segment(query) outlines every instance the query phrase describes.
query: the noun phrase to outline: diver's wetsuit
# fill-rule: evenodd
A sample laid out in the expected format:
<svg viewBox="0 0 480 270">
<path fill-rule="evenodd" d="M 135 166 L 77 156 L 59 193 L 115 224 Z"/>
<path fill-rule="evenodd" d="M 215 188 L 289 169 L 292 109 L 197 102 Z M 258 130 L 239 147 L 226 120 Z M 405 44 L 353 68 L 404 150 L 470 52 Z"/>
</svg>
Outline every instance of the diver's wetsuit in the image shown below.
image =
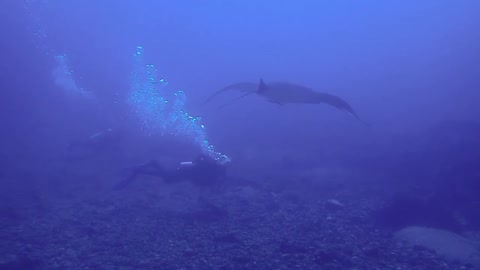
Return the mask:
<svg viewBox="0 0 480 270">
<path fill-rule="evenodd" d="M 164 181 L 168 183 L 185 181 L 189 181 L 198 186 L 209 186 L 217 184 L 226 177 L 226 170 L 225 166 L 204 155 L 201 155 L 188 165 L 184 165 L 173 171 L 165 170 L 157 161 L 153 160 L 143 165 L 136 167 L 129 176 L 117 184 L 113 189 L 122 189 L 129 185 L 140 174 L 155 176 L 161 177 Z"/>
</svg>

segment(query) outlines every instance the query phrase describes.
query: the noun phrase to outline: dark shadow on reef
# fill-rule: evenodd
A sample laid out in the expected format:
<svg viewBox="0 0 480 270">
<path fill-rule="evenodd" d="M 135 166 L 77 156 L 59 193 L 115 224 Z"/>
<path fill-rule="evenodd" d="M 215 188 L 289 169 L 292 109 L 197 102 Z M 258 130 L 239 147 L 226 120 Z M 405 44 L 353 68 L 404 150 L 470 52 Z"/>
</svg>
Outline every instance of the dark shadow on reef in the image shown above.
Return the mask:
<svg viewBox="0 0 480 270">
<path fill-rule="evenodd" d="M 480 123 L 456 121 L 441 122 L 429 129 L 425 133 L 409 139 L 418 142 L 410 149 L 403 149 L 398 156 L 391 158 L 390 163 L 392 168 L 391 177 L 399 181 L 394 185 L 397 190 L 374 215 L 378 223 L 390 229 L 396 229 L 412 225 L 427 226 L 459 232 L 480 229 L 480 215 L 478 211 L 480 204 L 478 193 L 480 189 Z M 401 147 L 408 148 L 409 144 L 405 143 Z"/>
</svg>

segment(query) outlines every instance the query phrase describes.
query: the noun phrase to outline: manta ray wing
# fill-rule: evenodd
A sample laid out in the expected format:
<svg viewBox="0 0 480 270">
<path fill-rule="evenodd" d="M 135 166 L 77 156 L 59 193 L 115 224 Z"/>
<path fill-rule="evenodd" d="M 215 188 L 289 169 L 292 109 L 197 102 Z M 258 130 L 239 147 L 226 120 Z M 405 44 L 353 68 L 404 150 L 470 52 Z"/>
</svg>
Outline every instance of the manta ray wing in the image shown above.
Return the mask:
<svg viewBox="0 0 480 270">
<path fill-rule="evenodd" d="M 269 102 L 281 105 L 290 104 L 326 104 L 348 113 L 364 124 L 369 125 L 360 118 L 348 102 L 337 96 L 327 93 L 317 92 L 310 88 L 303 86 L 286 82 L 272 82 L 266 85 L 261 78 L 259 83 L 242 82 L 229 85 L 211 95 L 204 103 L 208 102 L 219 94 L 228 90 L 239 90 L 247 93 L 235 99 L 231 102 L 223 105 L 222 108 L 227 105 L 239 100 L 248 95 L 255 93 L 263 97 Z"/>
<path fill-rule="evenodd" d="M 315 103 L 324 103 L 337 108 L 337 109 L 345 111 L 353 116 L 358 119 L 359 119 L 358 115 L 356 113 L 353 109 L 346 101 L 339 97 L 331 94 L 325 93 L 317 93 L 315 101 L 317 102 Z"/>
<path fill-rule="evenodd" d="M 307 87 L 286 82 L 272 82 L 262 91 L 258 91 L 258 94 L 265 97 L 271 102 L 281 104 L 321 104 L 323 103 L 335 107 L 340 110 L 347 112 L 358 120 L 367 125 L 369 125 L 362 120 L 361 120 L 355 111 L 348 102 L 337 96 L 327 93 L 317 92 Z"/>
<path fill-rule="evenodd" d="M 256 91 L 250 91 L 252 92 L 247 92 L 247 93 L 241 96 L 234 99 L 230 102 L 225 104 L 218 107 L 220 109 L 228 105 L 230 105 L 246 96 L 250 95 L 254 93 L 256 93 Z"/>
<path fill-rule="evenodd" d="M 238 82 L 240 83 L 235 83 L 227 86 L 215 92 L 207 98 L 204 102 L 204 104 L 209 102 L 215 97 L 220 94 L 229 90 L 235 90 L 245 92 L 255 92 L 257 89 L 257 85 L 256 83 L 248 82 Z"/>
<path fill-rule="evenodd" d="M 338 109 L 346 112 L 354 117 L 359 121 L 364 124 L 368 126 L 370 126 L 370 124 L 362 120 L 351 106 L 351 105 L 341 98 L 337 96 L 326 93 L 317 93 L 317 98 L 318 103 L 324 103 L 337 108 Z"/>
</svg>

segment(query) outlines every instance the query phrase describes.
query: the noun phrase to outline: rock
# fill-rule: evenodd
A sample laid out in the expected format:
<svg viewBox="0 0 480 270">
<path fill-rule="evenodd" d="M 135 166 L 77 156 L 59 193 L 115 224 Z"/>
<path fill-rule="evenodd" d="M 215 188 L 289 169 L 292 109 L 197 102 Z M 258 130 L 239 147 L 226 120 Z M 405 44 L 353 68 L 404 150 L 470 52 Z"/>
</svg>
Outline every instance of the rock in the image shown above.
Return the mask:
<svg viewBox="0 0 480 270">
<path fill-rule="evenodd" d="M 464 264 L 470 264 L 476 267 L 480 268 L 480 251 L 478 248 L 478 244 L 458 234 L 449 231 L 423 227 L 407 227 L 395 233 L 395 237 L 398 239 L 403 240 L 414 246 L 421 246 L 433 250 L 438 254 L 452 261 L 458 261 Z"/>
<path fill-rule="evenodd" d="M 338 200 L 334 199 L 331 199 L 327 200 L 326 204 L 327 208 L 331 209 L 332 210 L 336 210 L 344 208 L 344 204 L 340 203 Z"/>
</svg>

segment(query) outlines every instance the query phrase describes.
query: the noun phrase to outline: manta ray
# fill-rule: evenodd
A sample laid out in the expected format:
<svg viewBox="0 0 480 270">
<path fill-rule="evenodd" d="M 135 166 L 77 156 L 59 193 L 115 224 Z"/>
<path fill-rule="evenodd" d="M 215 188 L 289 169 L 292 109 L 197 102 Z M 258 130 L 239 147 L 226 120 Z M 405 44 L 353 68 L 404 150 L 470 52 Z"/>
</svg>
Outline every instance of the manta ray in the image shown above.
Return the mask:
<svg viewBox="0 0 480 270">
<path fill-rule="evenodd" d="M 331 94 L 314 91 L 313 89 L 297 84 L 286 82 L 273 82 L 266 84 L 261 78 L 259 84 L 248 82 L 235 83 L 227 86 L 209 96 L 205 102 L 206 103 L 210 101 L 216 96 L 221 93 L 230 90 L 239 90 L 247 93 L 232 101 L 235 101 L 251 94 L 255 93 L 263 97 L 268 101 L 279 105 L 292 104 L 320 104 L 324 103 L 346 112 L 365 124 L 367 124 L 361 120 L 357 114 L 347 102 L 339 97 Z"/>
</svg>

